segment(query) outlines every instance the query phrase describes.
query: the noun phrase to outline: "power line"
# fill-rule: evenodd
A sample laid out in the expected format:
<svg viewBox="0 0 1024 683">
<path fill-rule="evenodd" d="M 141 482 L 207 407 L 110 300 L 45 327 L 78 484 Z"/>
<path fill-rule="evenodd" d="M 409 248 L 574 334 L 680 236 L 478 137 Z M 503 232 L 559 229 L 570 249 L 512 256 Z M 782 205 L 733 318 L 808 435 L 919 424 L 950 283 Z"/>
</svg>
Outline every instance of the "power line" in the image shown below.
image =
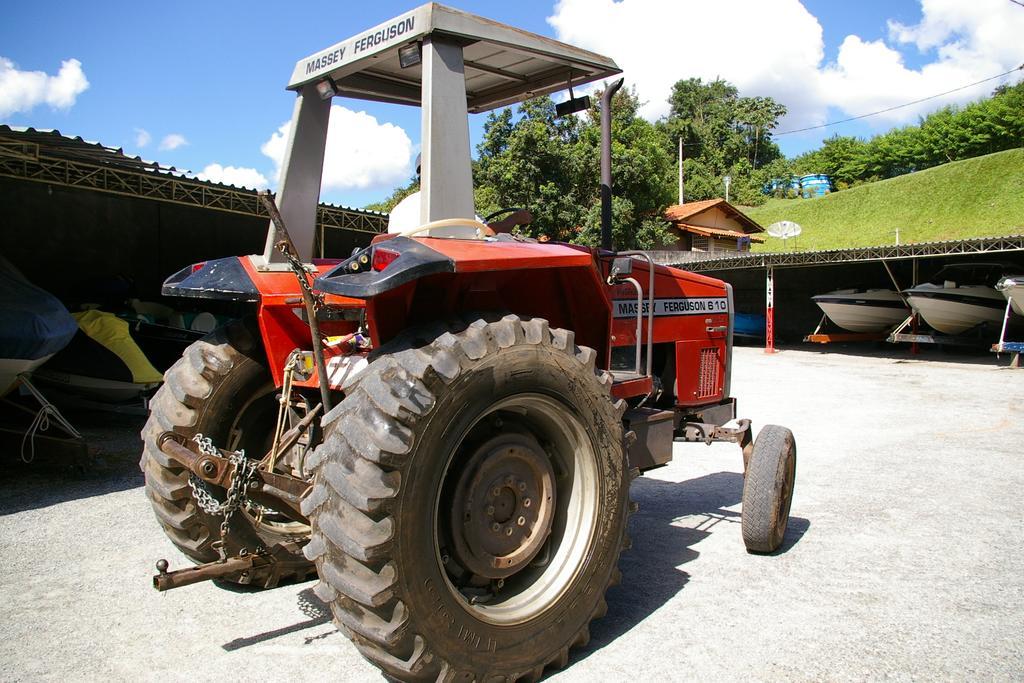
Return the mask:
<svg viewBox="0 0 1024 683">
<path fill-rule="evenodd" d="M 1003 77 L 1017 71 L 1024 70 L 1024 63 L 1017 67 L 1006 72 L 965 85 L 954 89 L 885 109 L 819 125 L 773 133 L 773 137 L 819 129 L 837 125 L 861 119 L 896 110 L 917 104 L 963 90 L 990 81 Z"/>
</svg>

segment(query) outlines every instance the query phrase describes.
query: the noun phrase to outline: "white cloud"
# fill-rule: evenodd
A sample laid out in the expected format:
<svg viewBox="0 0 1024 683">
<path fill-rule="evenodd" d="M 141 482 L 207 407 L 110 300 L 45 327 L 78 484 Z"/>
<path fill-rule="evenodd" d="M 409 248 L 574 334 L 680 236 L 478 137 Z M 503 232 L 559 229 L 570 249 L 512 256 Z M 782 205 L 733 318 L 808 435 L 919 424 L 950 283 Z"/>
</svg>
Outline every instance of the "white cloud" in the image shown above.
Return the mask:
<svg viewBox="0 0 1024 683">
<path fill-rule="evenodd" d="M 151 134 L 144 129 L 139 128 L 135 128 L 134 131 L 136 135 L 135 143 L 137 147 L 142 148 L 146 147 L 151 141 Z"/>
<path fill-rule="evenodd" d="M 81 61 L 74 59 L 64 60 L 56 76 L 50 76 L 42 71 L 20 71 L 10 59 L 0 57 L 0 117 L 5 117 L 18 112 L 28 112 L 38 105 L 44 103 L 55 109 L 66 110 L 75 104 L 77 97 L 89 87 L 89 83 L 82 69 Z"/>
<path fill-rule="evenodd" d="M 389 188 L 408 178 L 412 170 L 413 144 L 403 128 L 390 123 L 381 123 L 374 117 L 364 112 L 357 112 L 338 105 L 332 105 L 330 115 L 322 182 L 322 190 L 343 190 Z M 275 180 L 279 179 L 291 123 L 286 121 L 261 147 L 262 153 L 272 159 L 276 165 Z"/>
<path fill-rule="evenodd" d="M 771 95 L 794 109 L 810 109 L 807 87 L 823 57 L 822 28 L 815 18 L 796 0 L 765 2 L 745 0 L 718 0 L 714 2 L 693 2 L 637 0 L 560 0 L 549 19 L 558 39 L 613 57 L 624 71 L 628 84 L 636 84 L 643 106 L 640 113 L 651 120 L 669 113 L 668 99 L 672 84 L 683 78 L 699 77 L 707 81 L 720 77 L 730 81 L 745 95 Z M 724 32 L 715 27 L 728 27 Z"/>
<path fill-rule="evenodd" d="M 214 163 L 206 166 L 197 177 L 201 180 L 256 189 L 266 189 L 269 185 L 268 179 L 256 169 L 244 167 L 224 166 Z"/>
<path fill-rule="evenodd" d="M 823 70 L 821 82 L 825 101 L 852 114 L 866 113 L 928 97 L 1010 70 L 1021 63 L 1020 36 L 1024 34 L 1024 9 L 1003 0 L 922 0 L 922 21 L 908 26 L 892 20 L 888 21 L 889 39 L 896 47 L 879 40 L 866 42 L 856 36 L 848 36 L 841 45 L 837 61 Z M 889 124 L 907 122 L 940 106 L 977 99 L 991 92 L 998 83 L 990 81 L 954 93 L 874 117 L 877 122 Z M 914 47 L 925 55 L 934 51 L 933 59 L 918 69 L 907 68 L 898 47 Z"/>
<path fill-rule="evenodd" d="M 967 2 L 960 0 L 922 0 L 922 20 L 918 25 L 907 26 L 895 21 L 888 22 L 891 39 L 899 43 L 912 43 L 920 50 L 938 49 L 940 58 L 953 57 L 957 54 L 970 53 L 982 58 L 1017 65 L 1021 60 L 1021 35 L 1024 30 L 1024 9 L 1014 6 L 1006 0 L 974 0 Z"/>
<path fill-rule="evenodd" d="M 643 106 L 640 113 L 653 120 L 669 112 L 667 101 L 672 83 L 682 78 L 701 77 L 706 81 L 720 77 L 735 84 L 743 95 L 770 95 L 790 108 L 781 128 L 793 128 L 824 123 L 831 107 L 855 116 L 926 97 L 1012 69 L 1021 63 L 1020 36 L 1024 34 L 1024 10 L 1007 0 L 922 0 L 922 22 L 909 27 L 890 20 L 888 42 L 847 35 L 834 63 L 825 64 L 821 23 L 798 1 L 717 0 L 711 3 L 662 0 L 559 0 L 549 21 L 558 38 L 615 58 L 630 84 L 636 84 Z M 971 101 L 991 91 L 998 83 L 994 81 L 869 120 L 890 124 L 915 120 L 918 115 L 947 103 Z M 898 48 L 922 50 L 933 56 L 922 68 L 908 68 Z M 728 27 L 726 33 L 706 27 Z"/>
<path fill-rule="evenodd" d="M 165 136 L 161 141 L 158 148 L 163 151 L 169 150 L 173 150 L 188 144 L 187 139 L 182 135 L 177 133 L 173 133 Z"/>
</svg>

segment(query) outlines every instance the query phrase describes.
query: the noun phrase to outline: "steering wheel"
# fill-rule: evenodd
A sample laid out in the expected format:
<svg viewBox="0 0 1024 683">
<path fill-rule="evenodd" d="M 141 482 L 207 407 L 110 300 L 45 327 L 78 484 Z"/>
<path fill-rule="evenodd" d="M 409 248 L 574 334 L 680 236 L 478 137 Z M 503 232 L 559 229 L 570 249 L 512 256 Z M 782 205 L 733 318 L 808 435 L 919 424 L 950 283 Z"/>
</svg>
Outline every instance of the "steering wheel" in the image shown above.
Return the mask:
<svg viewBox="0 0 1024 683">
<path fill-rule="evenodd" d="M 489 223 L 497 217 L 523 210 L 522 208 L 518 207 L 511 207 L 509 208 L 503 208 L 496 211 L 488 215 L 483 219 L 485 223 Z"/>
<path fill-rule="evenodd" d="M 474 227 L 482 237 L 489 237 L 495 234 L 493 230 L 483 223 L 474 219 L 452 218 L 450 219 L 443 219 L 429 222 L 412 229 L 401 232 L 400 235 L 407 237 L 436 228 L 451 227 Z"/>
</svg>

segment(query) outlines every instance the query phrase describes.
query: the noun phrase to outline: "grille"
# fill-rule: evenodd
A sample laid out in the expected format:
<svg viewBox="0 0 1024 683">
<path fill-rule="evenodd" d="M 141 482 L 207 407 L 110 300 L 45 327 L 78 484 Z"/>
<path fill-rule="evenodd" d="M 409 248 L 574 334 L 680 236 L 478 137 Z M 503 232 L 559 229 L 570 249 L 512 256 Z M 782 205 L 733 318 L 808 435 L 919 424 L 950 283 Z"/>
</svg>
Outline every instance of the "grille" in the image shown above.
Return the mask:
<svg viewBox="0 0 1024 683">
<path fill-rule="evenodd" d="M 713 397 L 719 393 L 720 367 L 719 360 L 720 356 L 718 347 L 702 348 L 700 354 L 699 379 L 697 394 L 697 398 L 701 399 Z"/>
</svg>

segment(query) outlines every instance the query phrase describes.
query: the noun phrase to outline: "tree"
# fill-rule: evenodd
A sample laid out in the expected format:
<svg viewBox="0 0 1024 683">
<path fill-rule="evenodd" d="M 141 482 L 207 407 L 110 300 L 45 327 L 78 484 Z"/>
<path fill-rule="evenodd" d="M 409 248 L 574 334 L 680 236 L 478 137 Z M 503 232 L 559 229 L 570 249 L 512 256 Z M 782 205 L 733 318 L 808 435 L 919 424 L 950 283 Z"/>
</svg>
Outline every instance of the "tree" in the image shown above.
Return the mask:
<svg viewBox="0 0 1024 683">
<path fill-rule="evenodd" d="M 706 83 L 698 77 L 676 81 L 669 96 L 670 112 L 657 126 L 663 131 L 673 155 L 678 141 L 682 138 L 686 159 L 684 166 L 688 199 L 706 199 L 721 196 L 724 190 L 723 179 L 726 174 L 732 177 L 733 196 L 739 201 L 758 203 L 764 200 L 760 189 L 764 182 L 764 174 L 756 172 L 763 166 L 771 164 L 782 156 L 777 146 L 770 138 L 770 132 L 786 112 L 786 108 L 769 97 L 741 97 L 735 86 L 720 79 Z"/>
<path fill-rule="evenodd" d="M 820 148 L 796 157 L 792 162 L 793 172 L 799 175 L 814 174 L 827 174 L 838 187 L 849 186 L 858 180 L 863 170 L 866 152 L 866 143 L 856 137 L 836 135 L 825 140 Z"/>
<path fill-rule="evenodd" d="M 771 130 L 777 126 L 778 120 L 787 113 L 787 108 L 768 97 L 751 97 L 741 99 L 737 102 L 736 113 L 738 121 L 747 126 L 752 132 L 751 150 L 752 148 L 751 164 L 754 170 L 758 168 L 758 154 L 760 150 L 763 136 L 767 137 Z M 777 147 L 764 151 L 770 155 L 773 151 L 776 157 L 779 153 Z"/>
<path fill-rule="evenodd" d="M 419 179 L 414 176 L 410 180 L 405 186 L 401 186 L 395 189 L 388 197 L 381 201 L 368 204 L 364 207 L 368 210 L 388 213 L 403 199 L 413 193 L 419 191 Z"/>
<path fill-rule="evenodd" d="M 582 224 L 587 205 L 586 198 L 596 191 L 597 179 L 582 171 L 578 147 L 583 123 L 575 117 L 556 118 L 553 100 L 547 97 L 525 101 L 517 109 L 518 119 L 513 121 L 511 108 L 498 113 L 492 112 L 485 123 L 483 140 L 478 146 L 478 159 L 474 165 L 475 196 L 477 211 L 484 215 L 501 208 L 512 207 L 527 208 L 534 214 L 534 222 L 528 231 L 535 236 L 543 235 L 553 240 L 570 241 L 575 235 L 575 229 Z"/>
<path fill-rule="evenodd" d="M 518 118 L 514 120 L 510 110 L 490 114 L 485 124 L 483 140 L 477 148 L 479 158 L 474 164 L 477 210 L 484 214 L 502 207 L 526 207 L 534 214 L 534 222 L 524 230 L 527 234 L 597 246 L 600 240 L 600 112 L 596 107 L 588 115 L 556 118 L 552 99 L 545 97 L 524 102 L 517 110 Z M 622 90 L 612 100 L 613 236 L 618 249 L 652 247 L 665 239 L 667 225 L 660 217 L 672 198 L 672 157 L 666 151 L 666 142 L 657 128 L 637 115 L 639 103 L 634 92 Z"/>
<path fill-rule="evenodd" d="M 821 148 L 801 155 L 792 162 L 797 173 L 827 173 L 840 187 L 860 182 L 888 178 L 950 162 L 1021 146 L 1024 142 L 1024 82 L 1011 86 L 999 86 L 990 98 L 960 107 L 946 106 L 921 118 L 917 125 L 896 128 L 865 141 L 850 137 L 835 136 L 824 141 Z"/>
</svg>

